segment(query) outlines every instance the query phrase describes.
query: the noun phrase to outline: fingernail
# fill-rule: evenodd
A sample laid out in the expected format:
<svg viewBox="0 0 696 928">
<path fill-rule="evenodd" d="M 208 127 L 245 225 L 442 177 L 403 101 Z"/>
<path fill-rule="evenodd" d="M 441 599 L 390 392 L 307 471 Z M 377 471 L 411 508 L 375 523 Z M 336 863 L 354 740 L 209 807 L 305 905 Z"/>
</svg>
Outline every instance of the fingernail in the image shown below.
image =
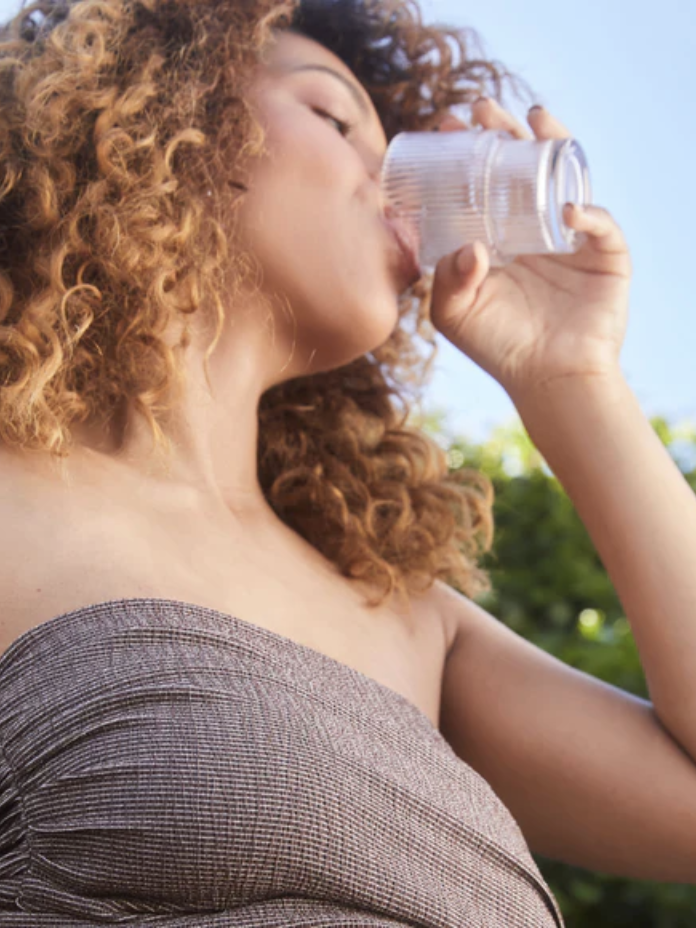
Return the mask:
<svg viewBox="0 0 696 928">
<path fill-rule="evenodd" d="M 540 111 L 544 109 L 544 107 L 540 105 L 535 105 L 530 108 L 529 112 Z"/>
<path fill-rule="evenodd" d="M 456 263 L 458 271 L 465 277 L 469 275 L 476 263 L 476 256 L 472 248 L 465 246 L 458 254 L 456 258 Z"/>
</svg>

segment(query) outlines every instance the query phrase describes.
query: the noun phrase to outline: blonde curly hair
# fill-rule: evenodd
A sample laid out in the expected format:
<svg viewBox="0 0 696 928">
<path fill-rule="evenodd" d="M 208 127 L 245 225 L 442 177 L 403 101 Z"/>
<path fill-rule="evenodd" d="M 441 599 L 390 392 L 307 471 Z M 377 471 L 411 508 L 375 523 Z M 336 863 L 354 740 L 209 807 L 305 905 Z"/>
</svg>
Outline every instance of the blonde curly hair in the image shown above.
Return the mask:
<svg viewBox="0 0 696 928">
<path fill-rule="evenodd" d="M 446 111 L 487 94 L 501 101 L 502 82 L 520 80 L 477 54 L 475 31 L 423 25 L 415 0 L 227 0 L 40 0 L 24 8 L 0 29 L 0 441 L 8 446 L 65 459 L 73 446 L 70 423 L 112 419 L 125 407 L 145 416 L 160 454 L 172 451 L 164 423 L 185 387 L 180 356 L 190 343 L 188 322 L 195 313 L 215 324 L 205 368 L 224 327 L 223 304 L 258 284 L 261 269 L 254 256 L 235 246 L 236 213 L 247 188 L 238 180 L 264 149 L 264 135 L 246 100 L 253 75 L 272 33 L 289 29 L 320 42 L 345 62 L 370 94 L 390 141 L 398 132 L 431 129 Z M 339 567 L 343 576 L 368 582 L 381 592 L 367 604 L 376 608 L 390 596 L 425 592 L 441 578 L 473 597 L 491 589 L 489 578 L 476 561 L 493 543 L 493 486 L 485 475 L 469 468 L 449 473 L 445 452 L 419 428 L 408 425 L 412 404 L 419 401 L 438 350 L 429 317 L 432 273 L 400 299 L 399 325 L 384 345 L 341 369 L 293 380 L 267 390 L 259 404 L 258 475 L 266 499 L 283 521 Z M 172 349 L 161 338 L 173 318 L 185 322 L 181 343 Z M 419 350 L 418 339 L 432 348 L 427 359 Z M 456 62 L 448 39 L 453 40 L 461 56 Z"/>
</svg>

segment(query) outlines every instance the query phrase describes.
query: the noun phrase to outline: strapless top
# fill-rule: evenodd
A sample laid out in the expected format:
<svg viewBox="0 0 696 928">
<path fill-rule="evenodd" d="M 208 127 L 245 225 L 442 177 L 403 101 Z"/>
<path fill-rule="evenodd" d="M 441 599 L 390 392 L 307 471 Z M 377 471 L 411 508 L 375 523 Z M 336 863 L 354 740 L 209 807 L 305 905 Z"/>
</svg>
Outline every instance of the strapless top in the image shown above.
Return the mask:
<svg viewBox="0 0 696 928">
<path fill-rule="evenodd" d="M 373 928 L 563 928 L 563 918 L 513 816 L 486 781 L 459 757 L 425 714 L 401 694 L 329 656 L 262 627 L 209 608 L 177 601 L 147 598 L 105 602 L 57 616 L 23 633 L 0 658 L 0 926 L 6 928 L 92 928 L 103 925 L 167 928 Z"/>
</svg>

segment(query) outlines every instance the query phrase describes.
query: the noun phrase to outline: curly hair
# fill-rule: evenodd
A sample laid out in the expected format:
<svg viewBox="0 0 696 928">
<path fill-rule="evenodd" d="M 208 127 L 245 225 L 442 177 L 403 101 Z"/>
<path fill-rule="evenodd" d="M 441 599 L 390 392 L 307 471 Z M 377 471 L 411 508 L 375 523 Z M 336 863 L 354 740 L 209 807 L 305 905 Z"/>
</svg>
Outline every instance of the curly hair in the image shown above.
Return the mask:
<svg viewBox="0 0 696 928">
<path fill-rule="evenodd" d="M 172 452 L 165 425 L 185 386 L 180 357 L 190 343 L 189 322 L 194 313 L 214 324 L 214 335 L 205 357 L 205 369 L 224 328 L 223 293 L 230 306 L 248 288 L 257 288 L 261 268 L 254 256 L 235 246 L 235 217 L 247 187 L 238 178 L 265 149 L 265 136 L 246 99 L 262 50 L 277 31 L 290 30 L 320 42 L 349 66 L 370 94 L 388 136 L 432 128 L 445 112 L 487 94 L 501 101 L 504 79 L 517 91 L 518 78 L 476 53 L 476 31 L 424 25 L 415 0 L 97 0 L 40 0 L 21 10 L 0 29 L 0 440 L 7 446 L 48 454 L 58 463 L 71 452 L 71 422 L 111 421 L 124 406 L 145 416 L 159 454 Z M 366 605 L 377 608 L 390 596 L 425 592 L 440 578 L 474 597 L 492 588 L 478 561 L 493 541 L 493 484 L 483 473 L 465 468 L 450 472 L 444 450 L 410 421 L 412 404 L 420 400 L 438 349 L 429 316 L 432 273 L 400 298 L 398 326 L 384 345 L 341 369 L 291 380 L 266 391 L 259 404 L 258 478 L 264 494 L 276 515 L 335 564 L 345 577 L 369 582 L 381 592 Z M 184 322 L 182 340 L 172 349 L 161 337 L 174 317 Z M 431 347 L 427 359 L 418 349 L 418 339 Z"/>
</svg>

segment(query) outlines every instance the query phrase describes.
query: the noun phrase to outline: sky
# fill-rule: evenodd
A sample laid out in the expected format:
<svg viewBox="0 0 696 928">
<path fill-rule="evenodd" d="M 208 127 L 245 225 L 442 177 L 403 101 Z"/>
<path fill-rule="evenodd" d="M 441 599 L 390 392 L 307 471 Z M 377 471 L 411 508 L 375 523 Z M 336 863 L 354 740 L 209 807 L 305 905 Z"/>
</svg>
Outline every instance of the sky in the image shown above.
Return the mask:
<svg viewBox="0 0 696 928">
<path fill-rule="evenodd" d="M 628 240 L 633 266 L 628 328 L 621 356 L 622 372 L 646 416 L 662 415 L 671 423 L 696 423 L 696 301 L 695 297 L 696 247 L 696 3 L 691 0 L 664 0 L 657 6 L 630 4 L 625 0 L 586 0 L 580 5 L 553 0 L 489 0 L 419 0 L 425 22 L 473 28 L 479 33 L 486 59 L 495 59 L 528 83 L 540 102 L 569 129 L 582 146 L 590 166 L 594 203 L 609 210 Z M 519 419 L 513 404 L 499 384 L 438 334 L 439 353 L 432 382 L 425 392 L 424 409 L 435 407 L 447 412 L 448 431 L 477 441 L 484 440 L 494 426 Z M 503 103 L 521 122 L 526 123 L 526 108 L 509 93 Z"/>
<path fill-rule="evenodd" d="M 610 211 L 622 229 L 630 247 L 633 269 L 628 330 L 621 356 L 621 370 L 647 416 L 662 415 L 672 424 L 696 423 L 696 308 L 692 281 L 696 266 L 696 163 L 696 0 L 662 0 L 658 7 L 631 5 L 625 0 L 586 0 L 580 5 L 553 0 L 501 0 L 419 0 L 425 22 L 476 29 L 486 58 L 498 61 L 529 84 L 538 101 L 563 122 L 581 144 L 590 164 L 594 202 Z M 446 433 L 483 442 L 495 426 L 518 420 L 514 405 L 499 384 L 438 334 L 439 353 L 433 378 L 424 395 L 423 411 L 443 411 Z M 521 121 L 526 124 L 526 108 L 510 94 L 502 102 Z M 4 21 L 20 9 L 20 0 L 0 0 L 0 17 Z"/>
</svg>

